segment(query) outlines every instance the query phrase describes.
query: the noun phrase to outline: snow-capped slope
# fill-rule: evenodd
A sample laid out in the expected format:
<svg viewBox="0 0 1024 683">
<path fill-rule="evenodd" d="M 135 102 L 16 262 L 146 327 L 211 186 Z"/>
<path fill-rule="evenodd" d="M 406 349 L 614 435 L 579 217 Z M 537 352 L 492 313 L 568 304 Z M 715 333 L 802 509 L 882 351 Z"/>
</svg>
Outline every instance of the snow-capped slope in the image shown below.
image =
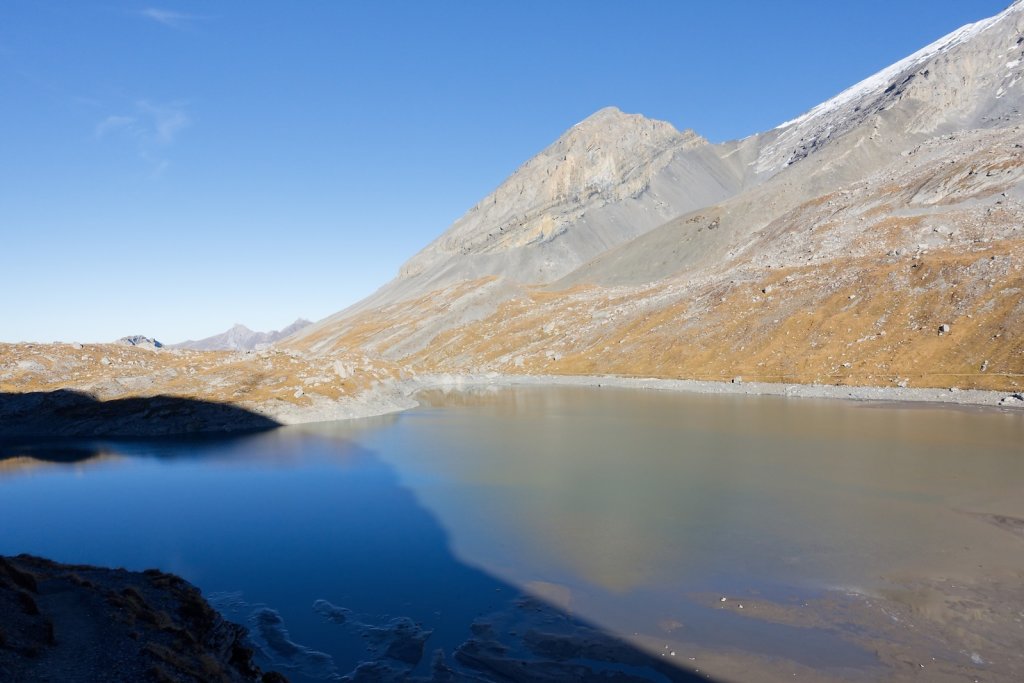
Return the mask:
<svg viewBox="0 0 1024 683">
<path fill-rule="evenodd" d="M 1023 46 L 1021 41 L 1024 4 L 1018 0 L 1000 14 L 962 27 L 847 89 L 802 115 L 762 135 L 762 147 L 754 168 L 759 176 L 769 176 L 796 162 L 900 103 L 904 116 L 893 122 L 909 136 L 920 134 L 930 135 L 966 127 L 980 127 L 999 117 L 1019 113 L 1014 106 L 1000 106 L 999 102 L 1009 90 L 1021 87 Z"/>
</svg>

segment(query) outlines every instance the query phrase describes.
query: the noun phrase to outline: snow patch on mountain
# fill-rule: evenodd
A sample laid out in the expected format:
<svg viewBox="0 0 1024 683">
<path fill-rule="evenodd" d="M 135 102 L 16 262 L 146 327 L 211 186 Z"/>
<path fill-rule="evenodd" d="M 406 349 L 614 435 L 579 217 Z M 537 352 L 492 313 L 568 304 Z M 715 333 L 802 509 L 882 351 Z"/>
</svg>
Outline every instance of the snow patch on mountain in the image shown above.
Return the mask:
<svg viewBox="0 0 1024 683">
<path fill-rule="evenodd" d="M 1024 5 L 1016 3 L 999 15 L 963 26 L 903 59 L 850 87 L 831 99 L 813 108 L 804 114 L 777 126 L 776 131 L 803 123 L 827 113 L 834 111 L 880 88 L 887 87 L 896 76 L 905 71 L 926 61 L 939 53 L 961 44 L 985 31 L 997 23 L 1011 12 L 1021 9 Z M 1015 66 L 1019 61 L 1011 63 Z"/>
</svg>

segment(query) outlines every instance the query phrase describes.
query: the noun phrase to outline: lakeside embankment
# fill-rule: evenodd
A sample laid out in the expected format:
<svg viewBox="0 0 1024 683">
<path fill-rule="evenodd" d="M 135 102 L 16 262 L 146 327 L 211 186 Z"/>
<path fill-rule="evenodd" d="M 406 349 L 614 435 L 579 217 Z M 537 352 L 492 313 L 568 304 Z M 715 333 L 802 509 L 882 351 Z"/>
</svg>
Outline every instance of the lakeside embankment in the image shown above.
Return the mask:
<svg viewBox="0 0 1024 683">
<path fill-rule="evenodd" d="M 425 373 L 405 365 L 356 353 L 330 357 L 318 357 L 272 348 L 256 352 L 203 352 L 179 350 L 153 350 L 122 344 L 0 344 L 0 437 L 67 436 L 106 436 L 137 437 L 213 433 L 266 429 L 282 425 L 364 418 L 403 411 L 419 405 L 415 395 L 422 391 L 541 385 L 610 387 L 709 394 L 735 394 L 1023 409 L 1024 397 L 1016 387 L 1000 391 L 973 389 L 749 382 L 739 378 L 728 381 L 599 375 L 508 374 L 494 373 Z"/>
</svg>

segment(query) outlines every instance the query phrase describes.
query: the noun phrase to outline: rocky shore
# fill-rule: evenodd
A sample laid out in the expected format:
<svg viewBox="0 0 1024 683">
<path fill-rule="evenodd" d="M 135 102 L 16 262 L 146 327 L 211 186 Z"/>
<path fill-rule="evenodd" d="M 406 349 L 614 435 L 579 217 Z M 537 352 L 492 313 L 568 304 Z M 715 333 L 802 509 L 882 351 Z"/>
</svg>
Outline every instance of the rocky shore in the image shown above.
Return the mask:
<svg viewBox="0 0 1024 683">
<path fill-rule="evenodd" d="M 724 381 L 607 375 L 512 373 L 485 372 L 439 373 L 356 354 L 322 357 L 271 348 L 255 353 L 213 352 L 149 349 L 129 345 L 0 344 L 0 438 L 83 436 L 108 437 L 141 437 L 252 431 L 284 425 L 369 417 L 402 411 L 417 406 L 416 395 L 422 391 L 529 385 L 615 387 L 714 394 L 740 394 L 892 402 L 917 402 L 1024 409 L 1024 395 L 1017 389 L 998 391 L 950 387 L 889 386 L 751 381 L 737 375 Z"/>
<path fill-rule="evenodd" d="M 980 390 L 963 390 L 956 388 L 916 388 L 756 382 L 749 382 L 738 376 L 727 382 L 681 379 L 666 379 L 651 377 L 626 377 L 611 375 L 587 376 L 562 375 L 432 375 L 418 378 L 417 382 L 422 389 L 467 388 L 483 386 L 542 386 L 546 385 L 626 388 L 708 394 L 732 394 L 905 403 L 928 403 L 1009 408 L 1024 408 L 1024 396 L 1020 393 Z"/>
<path fill-rule="evenodd" d="M 246 629 L 222 618 L 203 598 L 198 589 L 176 576 L 155 570 L 136 572 L 79 565 L 66 565 L 27 555 L 0 558 L 0 680 L 74 682 L 136 681 L 162 683 L 286 683 L 287 679 L 276 672 L 264 672 L 252 662 L 254 652 L 245 645 Z"/>
</svg>

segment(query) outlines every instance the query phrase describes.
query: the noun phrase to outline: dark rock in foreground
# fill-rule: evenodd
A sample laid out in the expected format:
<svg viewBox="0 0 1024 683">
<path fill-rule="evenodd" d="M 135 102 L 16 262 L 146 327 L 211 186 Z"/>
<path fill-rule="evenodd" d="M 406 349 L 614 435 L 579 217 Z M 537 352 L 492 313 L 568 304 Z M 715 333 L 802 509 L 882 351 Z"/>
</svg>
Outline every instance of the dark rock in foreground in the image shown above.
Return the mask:
<svg viewBox="0 0 1024 683">
<path fill-rule="evenodd" d="M 224 619 L 206 603 L 197 589 L 179 577 L 154 570 L 141 572 L 62 564 L 22 554 L 12 558 L 0 557 L 0 681 L 59 681 L 63 682 L 152 681 L 160 683 L 235 682 L 287 683 L 284 677 L 274 672 L 264 673 L 252 661 L 253 651 L 244 644 L 247 629 Z"/>
</svg>

